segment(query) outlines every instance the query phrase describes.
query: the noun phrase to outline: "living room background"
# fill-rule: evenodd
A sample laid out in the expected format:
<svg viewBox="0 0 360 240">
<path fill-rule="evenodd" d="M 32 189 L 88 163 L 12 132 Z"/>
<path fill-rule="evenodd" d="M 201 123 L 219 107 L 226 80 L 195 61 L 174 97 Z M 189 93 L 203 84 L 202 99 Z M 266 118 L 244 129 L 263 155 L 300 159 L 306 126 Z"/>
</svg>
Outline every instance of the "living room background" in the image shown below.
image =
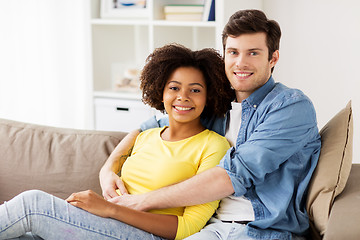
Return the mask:
<svg viewBox="0 0 360 240">
<path fill-rule="evenodd" d="M 0 45 L 0 117 L 35 123 L 55 126 L 87 129 L 93 127 L 92 83 L 90 81 L 91 70 L 90 23 L 90 5 L 88 0 L 65 0 L 61 1 L 49 0 L 0 0 L 0 28 L 1 32 Z M 312 100 L 316 109 L 320 128 L 351 99 L 352 101 L 354 120 L 354 159 L 360 159 L 360 150 L 356 147 L 360 143 L 360 96 L 357 92 L 360 88 L 358 73 L 358 65 L 360 53 L 360 2 L 353 0 L 292 0 L 265 0 L 259 1 L 239 0 L 244 8 L 261 8 L 269 17 L 279 21 L 283 34 L 280 47 L 280 60 L 274 72 L 275 80 L 304 91 Z M 226 12 L 227 16 L 233 12 Z"/>
</svg>

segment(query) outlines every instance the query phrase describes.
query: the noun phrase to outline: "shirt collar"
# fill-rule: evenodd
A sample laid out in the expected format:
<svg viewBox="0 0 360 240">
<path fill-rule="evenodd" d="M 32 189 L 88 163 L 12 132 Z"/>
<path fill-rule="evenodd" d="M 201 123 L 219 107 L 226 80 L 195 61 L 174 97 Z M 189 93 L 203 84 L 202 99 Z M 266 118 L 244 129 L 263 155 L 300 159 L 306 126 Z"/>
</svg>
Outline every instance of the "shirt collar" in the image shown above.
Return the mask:
<svg viewBox="0 0 360 240">
<path fill-rule="evenodd" d="M 248 106 L 252 106 L 255 108 L 259 105 L 269 92 L 274 88 L 275 84 L 275 82 L 272 76 L 270 76 L 269 80 L 262 86 L 254 92 L 247 98 L 243 101 L 245 101 L 250 105 Z"/>
</svg>

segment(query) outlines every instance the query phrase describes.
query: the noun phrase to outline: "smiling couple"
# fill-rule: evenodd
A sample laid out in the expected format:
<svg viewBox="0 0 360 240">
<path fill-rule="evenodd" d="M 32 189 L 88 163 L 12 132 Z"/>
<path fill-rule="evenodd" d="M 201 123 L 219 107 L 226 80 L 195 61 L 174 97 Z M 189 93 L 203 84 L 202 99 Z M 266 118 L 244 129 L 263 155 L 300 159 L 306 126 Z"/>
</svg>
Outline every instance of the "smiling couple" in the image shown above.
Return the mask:
<svg viewBox="0 0 360 240">
<path fill-rule="evenodd" d="M 320 137 L 318 133 L 315 110 L 309 98 L 300 91 L 275 82 L 271 74 L 279 58 L 280 27 L 275 21 L 267 19 L 264 13 L 258 10 L 241 10 L 231 16 L 223 31 L 224 57 L 220 57 L 214 50 L 208 49 L 193 51 L 176 44 L 167 45 L 154 51 L 148 58 L 141 76 L 141 86 L 143 93 L 143 101 L 156 109 L 167 112 L 168 116 L 159 120 L 151 119 L 142 124 L 141 129 L 131 132 L 116 148 L 100 171 L 100 181 L 103 192 L 103 197 L 89 191 L 74 193 L 65 201 L 39 191 L 30 191 L 21 194 L 0 207 L 0 239 L 33 237 L 39 239 L 234 239 L 302 239 L 306 236 L 309 225 L 305 204 L 307 187 L 318 160 L 320 147 Z"/>
</svg>

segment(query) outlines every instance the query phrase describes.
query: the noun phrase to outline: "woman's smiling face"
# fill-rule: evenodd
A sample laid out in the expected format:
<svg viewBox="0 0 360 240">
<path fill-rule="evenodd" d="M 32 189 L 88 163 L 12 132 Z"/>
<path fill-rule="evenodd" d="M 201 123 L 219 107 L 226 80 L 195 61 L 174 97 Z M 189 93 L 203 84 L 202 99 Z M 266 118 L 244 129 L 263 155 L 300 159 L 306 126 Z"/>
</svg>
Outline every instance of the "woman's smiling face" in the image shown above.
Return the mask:
<svg viewBox="0 0 360 240">
<path fill-rule="evenodd" d="M 169 116 L 169 121 L 175 121 L 179 123 L 188 123 L 192 121 L 200 121 L 200 116 L 204 109 L 206 104 L 207 94 L 207 89 L 205 80 L 203 75 L 201 71 L 193 67 L 179 67 L 171 74 L 165 86 L 163 93 L 163 100 L 165 109 Z"/>
</svg>

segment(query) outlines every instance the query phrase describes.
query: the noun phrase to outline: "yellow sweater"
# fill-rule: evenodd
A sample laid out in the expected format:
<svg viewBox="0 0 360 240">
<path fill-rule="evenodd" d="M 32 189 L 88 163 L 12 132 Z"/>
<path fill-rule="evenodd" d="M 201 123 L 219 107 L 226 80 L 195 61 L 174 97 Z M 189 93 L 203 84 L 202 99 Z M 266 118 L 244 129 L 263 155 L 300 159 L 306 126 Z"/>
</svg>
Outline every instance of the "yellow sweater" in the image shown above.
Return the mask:
<svg viewBox="0 0 360 240">
<path fill-rule="evenodd" d="M 130 194 L 138 194 L 150 191 L 182 181 L 217 165 L 230 146 L 225 138 L 210 130 L 206 130 L 196 135 L 180 141 L 173 142 L 163 141 L 160 135 L 164 128 L 155 128 L 142 132 L 138 137 L 135 143 L 131 156 L 127 159 L 122 168 L 121 175 L 127 189 Z M 202 229 L 213 214 L 218 206 L 219 201 L 215 201 L 208 203 L 199 205 L 159 210 L 152 210 L 153 213 L 169 214 L 178 216 L 178 226 L 176 239 L 182 239 L 197 232 Z"/>
</svg>

